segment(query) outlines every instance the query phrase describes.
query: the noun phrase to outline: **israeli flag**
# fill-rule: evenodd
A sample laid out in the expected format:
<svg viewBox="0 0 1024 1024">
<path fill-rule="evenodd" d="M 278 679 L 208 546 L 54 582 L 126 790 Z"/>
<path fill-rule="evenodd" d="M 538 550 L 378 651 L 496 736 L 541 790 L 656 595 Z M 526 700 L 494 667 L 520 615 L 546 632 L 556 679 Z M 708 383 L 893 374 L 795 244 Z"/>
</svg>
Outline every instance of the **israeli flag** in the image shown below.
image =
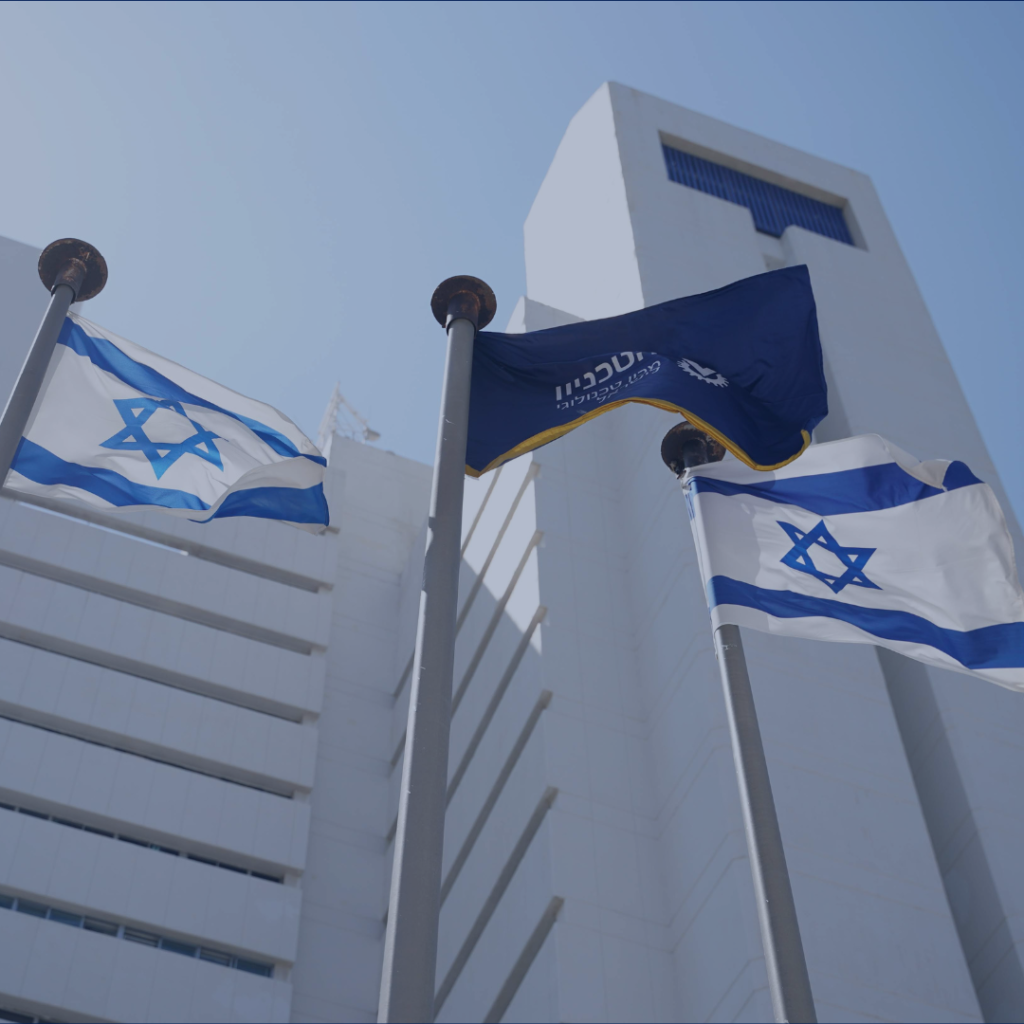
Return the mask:
<svg viewBox="0 0 1024 1024">
<path fill-rule="evenodd" d="M 1024 602 L 1007 525 L 993 492 L 960 461 L 918 461 L 875 434 L 813 446 L 791 464 L 774 472 L 756 472 L 732 460 L 688 470 L 685 488 L 698 555 L 714 626 L 730 623 L 768 632 L 820 640 L 877 644 L 938 667 L 970 673 L 1012 689 L 1024 690 Z"/>
<path fill-rule="evenodd" d="M 325 460 L 316 448 L 289 419 L 271 407 L 238 394 L 109 332 L 75 314 L 67 315 L 45 379 L 6 482 L 8 488 L 25 494 L 80 501 L 107 512 L 157 509 L 198 522 L 227 517 L 244 516 L 278 520 L 318 533 L 330 522 L 323 486 Z"/>
</svg>

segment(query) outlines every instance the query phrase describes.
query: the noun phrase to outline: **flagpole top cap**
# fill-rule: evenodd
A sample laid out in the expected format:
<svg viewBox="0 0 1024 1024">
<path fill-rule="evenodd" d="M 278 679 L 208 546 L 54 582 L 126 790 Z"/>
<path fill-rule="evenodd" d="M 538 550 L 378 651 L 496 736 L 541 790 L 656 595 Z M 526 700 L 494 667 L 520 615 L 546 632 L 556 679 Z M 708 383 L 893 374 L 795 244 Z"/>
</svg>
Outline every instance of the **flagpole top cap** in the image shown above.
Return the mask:
<svg viewBox="0 0 1024 1024">
<path fill-rule="evenodd" d="M 68 284 L 75 293 L 75 301 L 82 302 L 94 297 L 101 292 L 107 281 L 108 272 L 105 260 L 95 247 L 80 239 L 66 238 L 51 242 L 41 253 L 38 264 L 38 273 L 43 284 L 51 293 L 60 284 Z"/>
<path fill-rule="evenodd" d="M 720 442 L 691 424 L 685 420 L 670 429 L 664 437 L 661 446 L 661 457 L 666 466 L 679 478 L 687 469 L 700 465 L 721 461 L 725 454 L 725 448 Z"/>
<path fill-rule="evenodd" d="M 446 329 L 454 319 L 469 319 L 477 329 L 481 329 L 491 322 L 496 312 L 496 298 L 491 288 L 480 279 L 470 276 L 455 276 L 445 280 L 435 289 L 431 301 L 431 309 L 438 322 Z"/>
</svg>

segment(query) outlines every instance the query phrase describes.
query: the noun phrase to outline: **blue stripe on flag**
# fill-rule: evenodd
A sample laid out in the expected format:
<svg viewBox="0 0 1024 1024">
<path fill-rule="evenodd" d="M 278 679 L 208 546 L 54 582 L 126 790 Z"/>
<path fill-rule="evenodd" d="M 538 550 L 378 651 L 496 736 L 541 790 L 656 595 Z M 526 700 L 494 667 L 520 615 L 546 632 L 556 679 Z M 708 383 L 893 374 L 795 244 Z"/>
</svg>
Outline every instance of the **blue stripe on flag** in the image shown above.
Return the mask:
<svg viewBox="0 0 1024 1024">
<path fill-rule="evenodd" d="M 229 493 L 211 517 L 203 522 L 218 518 L 244 516 L 279 520 L 294 523 L 303 523 L 329 525 L 329 511 L 321 483 L 309 488 L 267 487 L 249 488 Z"/>
<path fill-rule="evenodd" d="M 709 605 L 735 605 L 757 609 L 778 618 L 825 617 L 840 620 L 883 639 L 927 645 L 942 651 L 969 669 L 1024 668 L 1024 622 L 1003 623 L 967 631 L 959 631 L 940 627 L 925 618 L 904 611 L 866 608 L 829 599 L 813 597 L 788 591 L 771 590 L 723 576 L 714 576 L 708 583 Z"/>
<path fill-rule="evenodd" d="M 11 469 L 39 484 L 71 486 L 93 494 L 115 506 L 151 505 L 195 511 L 207 511 L 212 507 L 190 492 L 136 483 L 113 471 L 68 462 L 25 438 L 21 438 Z M 296 523 L 329 524 L 329 512 L 321 483 L 309 488 L 261 487 L 244 489 L 230 493 L 208 519 L 242 516 L 257 517 Z"/>
<path fill-rule="evenodd" d="M 11 468 L 32 481 L 45 485 L 66 485 L 89 492 L 116 506 L 151 505 L 199 511 L 209 510 L 210 506 L 193 494 L 180 490 L 135 483 L 111 470 L 84 466 L 63 460 L 46 449 L 23 437 L 19 443 Z"/>
<path fill-rule="evenodd" d="M 766 480 L 762 483 L 745 485 L 696 474 L 691 480 L 698 493 L 714 492 L 727 496 L 743 494 L 778 503 L 798 506 L 821 516 L 882 510 L 947 493 L 916 479 L 895 463 L 884 464 L 835 472 L 784 479 Z M 944 482 L 948 491 L 980 482 L 963 463 L 955 462 L 948 467 Z"/>
<path fill-rule="evenodd" d="M 321 456 L 308 455 L 299 451 L 292 441 L 276 430 L 254 419 L 238 414 L 192 394 L 158 372 L 128 356 L 107 339 L 94 337 L 88 334 L 68 317 L 64 323 L 58 341 L 118 378 L 131 387 L 150 397 L 172 400 L 212 410 L 230 416 L 246 426 L 278 454 L 287 457 L 304 457 L 326 467 L 326 460 Z"/>
</svg>

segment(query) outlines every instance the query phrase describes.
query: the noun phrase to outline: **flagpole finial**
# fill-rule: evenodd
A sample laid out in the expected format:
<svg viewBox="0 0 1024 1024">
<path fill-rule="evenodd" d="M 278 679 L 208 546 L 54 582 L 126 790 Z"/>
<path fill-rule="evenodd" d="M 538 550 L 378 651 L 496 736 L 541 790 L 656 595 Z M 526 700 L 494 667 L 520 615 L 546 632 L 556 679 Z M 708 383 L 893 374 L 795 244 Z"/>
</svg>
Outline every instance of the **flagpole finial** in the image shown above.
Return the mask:
<svg viewBox="0 0 1024 1024">
<path fill-rule="evenodd" d="M 106 262 L 97 249 L 88 243 L 76 238 L 65 238 L 50 243 L 41 253 L 38 264 L 38 271 L 41 281 L 51 294 L 58 285 L 64 284 L 70 287 L 75 296 L 74 301 L 82 302 L 92 298 L 101 292 L 106 283 L 108 274 Z"/>
<path fill-rule="evenodd" d="M 436 288 L 431 300 L 431 309 L 438 322 L 446 329 L 453 320 L 460 319 L 470 320 L 478 330 L 490 323 L 496 313 L 496 298 L 491 288 L 480 279 L 470 276 L 455 276 L 445 280 Z"/>
<path fill-rule="evenodd" d="M 661 457 L 667 467 L 679 478 L 687 468 L 723 460 L 725 453 L 725 447 L 714 438 L 684 420 L 669 430 L 663 439 L 661 446 Z"/>
</svg>

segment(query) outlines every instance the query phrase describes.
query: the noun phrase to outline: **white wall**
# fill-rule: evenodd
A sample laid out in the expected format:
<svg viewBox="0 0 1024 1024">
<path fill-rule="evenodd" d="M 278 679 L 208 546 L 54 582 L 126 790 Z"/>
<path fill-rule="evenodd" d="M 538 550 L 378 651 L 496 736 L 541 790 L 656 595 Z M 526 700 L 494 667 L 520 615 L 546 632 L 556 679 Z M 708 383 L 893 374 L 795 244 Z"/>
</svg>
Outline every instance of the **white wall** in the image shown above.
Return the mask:
<svg viewBox="0 0 1024 1024">
<path fill-rule="evenodd" d="M 321 538 L 259 520 L 196 525 L 156 514 L 118 516 L 0 501 L 0 803 L 0 848 L 0 893 L 274 964 L 271 979 L 0 908 L 0 1008 L 76 1020 L 371 1021 L 375 1019 L 413 640 L 420 589 L 430 468 L 336 436 L 326 479 L 334 526 Z M 466 487 L 458 637 L 438 973 L 440 1021 L 765 1020 L 770 1008 L 719 684 L 681 493 L 657 454 L 673 415 L 638 406 L 616 411 Z M 1018 786 L 1024 706 L 1015 695 L 863 648 L 783 640 L 746 631 L 745 639 L 820 1020 L 1017 1020 L 1024 1005 L 1024 895 L 1015 856 L 1024 821 Z M 528 289 L 507 330 L 528 331 L 628 311 L 783 265 L 807 262 L 818 300 L 832 411 L 818 439 L 876 429 L 921 457 L 960 457 L 1003 492 L 872 186 L 865 176 L 611 83 L 573 118 L 524 226 Z M 661 139 L 846 208 L 856 247 L 790 227 L 780 240 L 755 233 L 749 211 L 668 180 Z M 0 387 L 9 387 L 45 302 L 30 247 L 0 239 Z"/>
<path fill-rule="evenodd" d="M 318 731 L 331 631 L 338 533 L 316 537 L 277 524 L 236 521 L 200 526 L 157 514 L 110 516 L 77 507 L 22 503 L 0 496 L 0 649 L 0 895 L 108 922 L 119 934 L 109 936 L 0 906 L 0 1006 L 21 1012 L 66 1019 L 165 1021 L 284 1021 L 290 1014 L 292 968 L 299 951 L 300 885 L 307 861 Z M 0 290 L 4 309 L 0 388 L 9 389 L 47 298 L 35 275 L 36 250 L 0 239 Z M 125 928 L 269 965 L 272 978 L 124 940 Z"/>
<path fill-rule="evenodd" d="M 406 653 L 399 628 L 402 572 L 408 559 L 422 556 L 421 524 L 425 517 L 431 477 L 429 467 L 337 436 L 332 441 L 329 472 L 334 482 L 331 502 L 332 520 L 339 530 L 336 580 L 327 654 L 324 699 L 320 719 L 307 860 L 302 881 L 302 907 L 290 1019 L 303 1022 L 376 1021 L 390 860 L 385 835 L 389 824 L 388 795 L 392 743 L 393 694 Z"/>
<path fill-rule="evenodd" d="M 658 455 L 660 439 L 674 417 L 638 406 L 592 422 L 538 453 L 538 525 L 547 538 L 540 562 L 541 600 L 551 609 L 544 632 L 544 673 L 554 696 L 550 721 L 576 719 L 552 744 L 550 779 L 559 785 L 558 809 L 571 791 L 581 802 L 571 844 L 553 855 L 556 878 L 563 860 L 569 896 L 555 927 L 557 978 L 537 977 L 541 988 L 557 985 L 560 1019 L 763 1019 L 770 1013 L 717 673 L 681 495 Z M 527 222 L 526 245 L 530 297 L 589 320 L 712 288 L 786 262 L 809 262 L 818 300 L 833 393 L 834 431 L 878 429 L 923 456 L 961 457 L 993 477 L 978 434 L 867 178 L 617 85 L 601 88 L 570 125 Z M 821 1020 L 978 1020 L 979 1008 L 884 675 L 871 650 L 779 641 L 747 632 L 746 643 Z M 858 249 L 791 227 L 780 242 L 757 236 L 749 210 L 670 182 L 661 152 L 662 138 L 812 195 L 846 199 Z M 614 291 L 604 274 L 641 285 Z M 897 371 L 876 384 L 877 366 L 892 364 Z M 937 431 L 934 395 L 949 422 Z M 873 280 L 886 294 L 864 295 Z"/>
</svg>

